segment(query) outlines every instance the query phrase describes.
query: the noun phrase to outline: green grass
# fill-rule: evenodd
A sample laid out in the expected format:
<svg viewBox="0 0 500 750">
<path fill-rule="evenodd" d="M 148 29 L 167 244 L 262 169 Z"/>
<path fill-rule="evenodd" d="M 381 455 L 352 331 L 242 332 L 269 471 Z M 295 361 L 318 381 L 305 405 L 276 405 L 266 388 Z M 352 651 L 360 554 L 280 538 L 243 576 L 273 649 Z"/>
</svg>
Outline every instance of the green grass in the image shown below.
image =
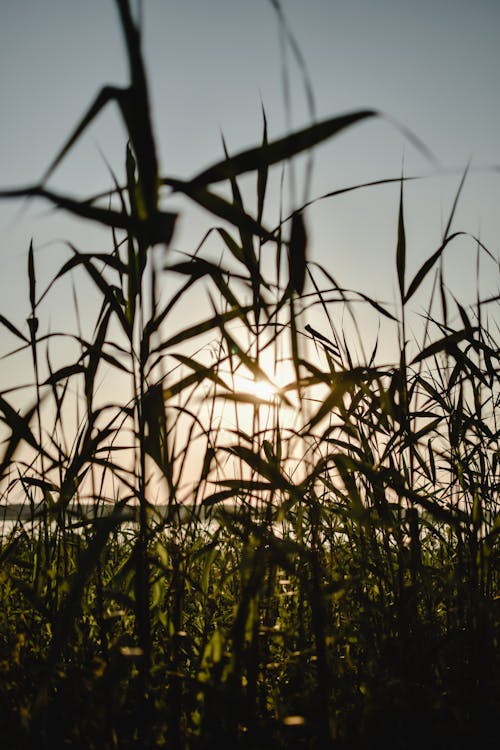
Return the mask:
<svg viewBox="0 0 500 750">
<path fill-rule="evenodd" d="M 57 334 L 40 330 L 39 307 L 48 290 L 38 289 L 34 247 L 29 248 L 28 274 L 31 313 L 27 333 L 2 315 L 0 322 L 33 359 L 32 402 L 19 412 L 17 391 L 0 393 L 0 412 L 5 438 L 0 456 L 3 505 L 19 508 L 17 521 L 4 528 L 0 557 L 0 731 L 5 748 L 340 748 L 493 747 L 498 706 L 499 575 L 498 426 L 498 338 L 491 311 L 498 299 L 480 299 L 466 309 L 446 290 L 441 260 L 458 235 L 450 233 L 457 200 L 435 251 L 410 280 L 407 275 L 403 176 L 395 253 L 399 295 L 398 314 L 375 299 L 341 288 L 326 270 L 310 262 L 302 207 L 274 229 L 263 224 L 269 169 L 377 113 L 366 110 L 337 117 L 269 143 L 265 117 L 261 145 L 216 163 L 187 182 L 160 175 L 139 37 L 126 1 L 117 0 L 130 63 L 130 88 L 103 90 L 37 185 L 0 192 L 3 199 L 36 195 L 71 213 L 110 228 L 111 252 L 71 249 L 53 282 L 70 284 L 73 274 L 87 274 L 100 296 L 93 333 L 65 335 L 79 354 L 53 369 L 50 349 Z M 54 194 L 44 183 L 101 109 L 111 100 L 118 102 L 129 137 L 124 184 L 85 203 Z M 162 208 L 166 194 L 181 193 L 214 215 L 214 230 L 224 254 L 215 264 L 203 243 L 183 260 L 168 251 L 177 216 Z M 380 362 L 376 348 L 365 356 L 359 331 L 359 302 L 386 321 L 397 355 L 392 363 Z M 211 309 L 206 319 L 175 330 L 171 322 L 180 302 L 208 291 Z M 411 338 L 412 305 L 428 279 L 435 280 L 419 342 Z M 256 216 L 247 209 L 237 179 L 246 172 L 256 175 Z M 243 379 L 278 382 L 278 388 L 263 399 Z M 98 387 L 104 371 L 121 385 L 103 402 Z M 165 301 L 160 282 L 166 273 L 182 281 Z M 322 312 L 322 331 L 307 322 L 314 311 Z M 211 188 L 228 183 L 231 197 L 221 198 Z M 491 252 L 471 236 L 479 258 Z M 339 326 L 336 310 L 344 310 L 345 327 Z"/>
</svg>

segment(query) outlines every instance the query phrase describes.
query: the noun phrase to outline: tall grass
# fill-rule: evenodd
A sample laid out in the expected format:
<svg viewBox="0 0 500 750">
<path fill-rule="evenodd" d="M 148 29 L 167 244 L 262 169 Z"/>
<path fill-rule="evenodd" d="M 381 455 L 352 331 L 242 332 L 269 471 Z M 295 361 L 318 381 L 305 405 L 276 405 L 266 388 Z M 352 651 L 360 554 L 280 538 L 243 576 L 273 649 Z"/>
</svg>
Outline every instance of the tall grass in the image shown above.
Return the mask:
<svg viewBox="0 0 500 750">
<path fill-rule="evenodd" d="M 34 244 L 27 255 L 30 311 L 27 333 L 2 315 L 0 322 L 31 355 L 33 370 L 32 402 L 21 411 L 13 406 L 18 390 L 0 393 L 0 413 L 6 436 L 0 460 L 4 512 L 17 517 L 1 539 L 1 736 L 8 747 L 142 748 L 375 747 L 415 748 L 430 741 L 441 747 L 464 747 L 482 740 L 493 747 L 495 711 L 498 707 L 498 343 L 491 311 L 498 299 L 481 299 L 466 309 L 446 290 L 441 259 L 460 233 L 450 233 L 456 202 L 434 253 L 410 280 L 407 275 L 403 177 L 394 180 L 401 187 L 395 256 L 399 295 L 398 314 L 376 300 L 340 287 L 327 270 L 309 261 L 303 206 L 273 228 L 263 225 L 269 169 L 377 113 L 361 111 L 333 118 L 269 143 L 265 118 L 260 146 L 223 159 L 186 182 L 160 175 L 139 34 L 126 0 L 116 0 L 130 64 L 129 88 L 104 87 L 37 185 L 0 192 L 3 199 L 38 195 L 63 210 L 110 228 L 110 252 L 69 248 L 69 257 L 46 289 L 38 289 Z M 109 192 L 80 202 L 46 188 L 47 180 L 103 107 L 116 101 L 128 133 L 124 182 Z M 58 285 L 79 274 L 89 276 L 100 296 L 93 333 L 67 335 L 78 347 L 77 357 L 54 369 L 50 361 L 54 334 L 39 329 L 39 304 Z M 206 242 L 181 259 L 170 247 L 177 216 L 162 207 L 173 193 L 181 193 L 213 215 L 222 254 L 217 264 L 205 250 Z M 393 363 L 380 362 L 376 348 L 365 356 L 357 318 L 360 302 L 391 324 L 398 355 Z M 172 322 L 178 304 L 203 292 L 209 295 L 211 314 L 176 331 Z M 431 276 L 435 280 L 420 342 L 410 339 L 411 302 Z M 237 179 L 246 172 L 256 175 L 257 215 L 248 211 Z M 102 401 L 98 387 L 104 371 L 118 384 L 110 401 Z M 182 280 L 166 301 L 160 287 L 164 273 Z M 480 257 L 494 264 L 490 251 L 471 236 Z M 322 312 L 322 331 L 310 325 L 312 311 Z M 352 321 L 340 328 L 335 311 L 342 308 Z M 230 198 L 213 191 L 217 184 L 228 184 Z"/>
</svg>

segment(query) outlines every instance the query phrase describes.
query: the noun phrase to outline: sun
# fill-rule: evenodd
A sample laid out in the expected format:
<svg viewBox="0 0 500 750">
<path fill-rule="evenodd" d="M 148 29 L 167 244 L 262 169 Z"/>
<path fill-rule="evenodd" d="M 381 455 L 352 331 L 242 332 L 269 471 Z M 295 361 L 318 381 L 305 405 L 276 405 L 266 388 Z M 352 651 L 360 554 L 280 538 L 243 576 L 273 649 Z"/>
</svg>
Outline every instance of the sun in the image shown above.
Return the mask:
<svg viewBox="0 0 500 750">
<path fill-rule="evenodd" d="M 254 380 L 249 382 L 250 387 L 249 390 L 254 395 L 259 398 L 263 400 L 268 401 L 272 400 L 277 394 L 277 390 L 271 382 L 262 379 L 260 380 Z"/>
<path fill-rule="evenodd" d="M 241 376 L 235 376 L 234 383 L 235 391 L 244 394 L 252 396 L 263 401 L 272 401 L 278 394 L 277 388 L 270 380 L 262 379 L 263 378 L 255 379 L 249 375 L 249 377 Z"/>
</svg>

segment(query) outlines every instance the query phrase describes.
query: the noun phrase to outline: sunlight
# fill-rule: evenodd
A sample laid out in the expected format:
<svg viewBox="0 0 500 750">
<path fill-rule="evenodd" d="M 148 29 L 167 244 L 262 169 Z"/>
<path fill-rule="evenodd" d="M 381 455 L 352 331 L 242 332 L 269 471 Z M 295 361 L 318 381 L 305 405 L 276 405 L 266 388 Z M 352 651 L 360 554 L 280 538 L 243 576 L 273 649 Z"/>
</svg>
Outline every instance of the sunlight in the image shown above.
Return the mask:
<svg viewBox="0 0 500 750">
<path fill-rule="evenodd" d="M 243 386 L 243 390 L 265 401 L 271 401 L 277 394 L 277 389 L 271 382 L 262 379 L 258 380 L 249 379 L 244 382 Z"/>
</svg>

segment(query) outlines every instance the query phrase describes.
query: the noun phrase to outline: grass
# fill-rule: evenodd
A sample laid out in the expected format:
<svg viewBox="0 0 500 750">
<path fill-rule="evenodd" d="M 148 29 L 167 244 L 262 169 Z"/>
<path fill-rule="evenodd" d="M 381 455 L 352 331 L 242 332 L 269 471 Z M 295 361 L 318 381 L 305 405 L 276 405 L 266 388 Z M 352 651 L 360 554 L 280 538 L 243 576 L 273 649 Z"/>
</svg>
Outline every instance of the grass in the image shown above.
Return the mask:
<svg viewBox="0 0 500 750">
<path fill-rule="evenodd" d="M 491 309 L 498 299 L 481 299 L 466 309 L 446 290 L 441 258 L 461 233 L 450 233 L 460 187 L 445 231 L 434 253 L 408 281 L 402 176 L 396 254 L 398 314 L 372 298 L 343 289 L 324 268 L 310 262 L 302 207 L 272 229 L 263 224 L 269 169 L 377 113 L 366 110 L 339 116 L 269 143 L 265 118 L 261 146 L 225 158 L 186 182 L 160 176 L 139 35 L 126 0 L 117 0 L 130 66 L 130 87 L 103 89 L 38 184 L 0 193 L 4 199 L 38 195 L 64 210 L 110 228 L 111 252 L 80 251 L 74 247 L 47 290 L 38 289 L 34 245 L 28 255 L 30 314 L 27 333 L 2 315 L 0 321 L 31 356 L 33 372 L 32 404 L 19 411 L 14 405 L 18 390 L 0 393 L 0 412 L 5 436 L 0 461 L 3 508 L 15 520 L 4 527 L 0 555 L 1 733 L 5 747 L 142 748 L 369 748 L 384 744 L 396 748 L 481 746 L 493 748 L 498 700 L 499 577 L 498 428 L 498 340 Z M 47 189 L 46 180 L 103 107 L 116 100 L 129 135 L 124 184 L 82 203 Z M 93 335 L 65 334 L 79 354 L 54 369 L 50 348 L 58 333 L 40 331 L 38 308 L 55 283 L 69 283 L 72 274 L 87 274 L 100 296 Z M 177 216 L 161 208 L 166 194 L 181 193 L 211 213 L 218 224 L 212 229 L 224 251 L 219 263 L 211 260 L 204 241 L 186 258 L 167 253 Z M 357 336 L 359 301 L 388 323 L 398 354 L 393 363 L 379 362 L 376 347 L 366 356 Z M 179 303 L 208 289 L 211 311 L 206 319 L 175 331 L 170 324 Z M 430 278 L 435 279 L 420 342 L 410 338 L 411 302 Z M 256 176 L 256 216 L 247 209 L 237 179 L 248 171 Z M 124 386 L 110 402 L 100 398 L 99 385 L 104 370 Z M 159 283 L 165 272 L 182 280 L 177 290 L 165 301 Z M 324 314 L 321 332 L 306 322 L 312 309 Z M 341 329 L 333 312 L 340 307 L 350 319 Z M 225 199 L 211 189 L 218 183 L 230 186 Z M 478 260 L 493 256 L 477 239 Z"/>
</svg>

